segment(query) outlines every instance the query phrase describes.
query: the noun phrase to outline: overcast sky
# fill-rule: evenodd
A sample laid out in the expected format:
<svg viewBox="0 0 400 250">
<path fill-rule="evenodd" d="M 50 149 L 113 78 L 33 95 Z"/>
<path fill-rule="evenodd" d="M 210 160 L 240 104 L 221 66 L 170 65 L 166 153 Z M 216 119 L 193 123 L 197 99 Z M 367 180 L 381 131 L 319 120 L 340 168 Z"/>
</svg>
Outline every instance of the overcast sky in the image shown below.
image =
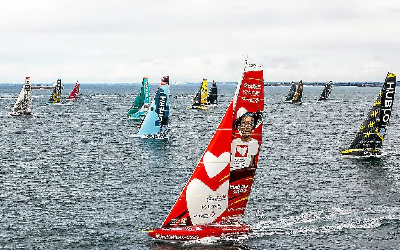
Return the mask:
<svg viewBox="0 0 400 250">
<path fill-rule="evenodd" d="M 161 75 L 170 75 L 171 82 L 199 82 L 204 78 L 219 81 L 238 81 L 243 67 L 243 55 L 247 54 L 250 61 L 263 64 L 265 81 L 344 81 L 383 81 L 388 71 L 400 74 L 400 0 L 392 0 L 241 0 L 82 0 L 0 0 L 0 83 L 23 82 L 26 75 L 30 76 L 32 82 L 52 82 L 59 78 L 66 82 L 140 82 L 144 75 L 149 76 L 150 83 L 160 82 Z"/>
</svg>

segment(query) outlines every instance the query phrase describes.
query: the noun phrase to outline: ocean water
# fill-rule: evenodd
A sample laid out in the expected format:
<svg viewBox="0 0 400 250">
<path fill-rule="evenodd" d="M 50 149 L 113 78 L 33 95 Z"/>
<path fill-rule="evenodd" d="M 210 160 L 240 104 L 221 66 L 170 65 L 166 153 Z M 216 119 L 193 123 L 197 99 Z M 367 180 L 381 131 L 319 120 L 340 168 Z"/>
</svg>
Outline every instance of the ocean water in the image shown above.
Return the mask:
<svg viewBox="0 0 400 250">
<path fill-rule="evenodd" d="M 51 249 L 305 249 L 400 249 L 400 100 L 395 100 L 390 127 L 384 145 L 389 155 L 380 159 L 345 159 L 340 154 L 340 149 L 349 145 L 375 99 L 380 89 L 375 87 L 333 87 L 331 98 L 325 102 L 316 102 L 323 86 L 304 86 L 303 106 L 282 103 L 289 87 L 266 87 L 263 138 L 257 172 L 244 220 L 253 230 L 249 236 L 232 241 L 204 242 L 177 244 L 157 242 L 141 231 L 161 225 L 190 176 L 224 114 L 236 88 L 235 84 L 218 84 L 220 106 L 205 111 L 187 109 L 200 84 L 171 85 L 171 114 L 170 118 L 171 136 L 168 141 L 133 138 L 138 128 L 125 118 L 140 84 L 81 84 L 81 100 L 70 106 L 48 106 L 44 104 L 50 95 L 51 90 L 33 90 L 33 117 L 12 117 L 8 115 L 23 84 L 0 84 L 0 213 L 0 248 Z M 65 84 L 64 97 L 72 90 L 74 84 Z M 151 84 L 151 97 L 158 85 Z"/>
</svg>

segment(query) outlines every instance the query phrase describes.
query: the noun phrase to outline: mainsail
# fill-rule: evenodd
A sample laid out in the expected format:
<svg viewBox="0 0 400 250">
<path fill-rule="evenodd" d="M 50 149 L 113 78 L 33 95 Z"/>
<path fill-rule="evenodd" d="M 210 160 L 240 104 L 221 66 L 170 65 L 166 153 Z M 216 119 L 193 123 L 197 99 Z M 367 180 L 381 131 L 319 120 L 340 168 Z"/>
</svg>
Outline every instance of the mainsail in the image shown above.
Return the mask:
<svg viewBox="0 0 400 250">
<path fill-rule="evenodd" d="M 218 104 L 218 100 L 216 99 L 218 99 L 217 86 L 216 82 L 213 79 L 212 85 L 207 98 L 207 103 L 212 105 L 216 105 Z"/>
<path fill-rule="evenodd" d="M 293 104 L 297 104 L 298 105 L 302 103 L 302 97 L 303 89 L 303 85 L 302 80 L 300 80 L 299 85 L 296 92 L 295 93 L 293 97 L 292 102 Z"/>
<path fill-rule="evenodd" d="M 76 83 L 76 84 L 70 94 L 67 98 L 67 100 L 76 101 L 77 101 L 80 89 L 80 84 L 78 80 Z"/>
<path fill-rule="evenodd" d="M 342 155 L 359 155 L 363 156 L 368 155 L 380 155 L 381 153 L 382 143 L 387 132 L 387 128 L 391 114 L 395 94 L 396 80 L 396 75 L 392 73 L 388 73 L 381 90 L 377 98 L 367 116 L 356 135 L 356 136 L 348 149 L 342 151 Z"/>
<path fill-rule="evenodd" d="M 161 227 L 150 231 L 149 235 L 157 239 L 176 240 L 190 240 L 213 236 L 218 237 L 249 233 L 249 227 L 238 221 L 244 214 L 256 171 L 260 146 L 262 138 L 262 115 L 264 104 L 264 94 L 263 71 L 253 64 L 247 65 L 234 97 L 208 146 L 188 182 Z"/>
<path fill-rule="evenodd" d="M 144 76 L 146 77 L 143 77 L 141 88 L 136 97 L 130 109 L 127 114 L 127 118 L 135 120 L 138 121 L 142 121 L 149 107 L 150 100 L 149 95 L 149 86 L 148 77 Z"/>
<path fill-rule="evenodd" d="M 323 100 L 327 100 L 329 97 L 331 93 L 332 89 L 333 82 L 331 81 L 330 81 L 326 83 L 322 92 L 318 100 L 319 101 Z"/>
<path fill-rule="evenodd" d="M 46 104 L 51 105 L 53 105 L 57 103 L 61 102 L 61 92 L 62 88 L 61 79 L 58 79 L 56 83 L 54 85 L 53 92 L 48 101 Z"/>
<path fill-rule="evenodd" d="M 292 80 L 291 86 L 287 95 L 286 94 L 285 102 L 292 102 L 292 100 L 296 92 L 296 83 L 293 81 Z"/>
<path fill-rule="evenodd" d="M 156 92 L 154 99 L 151 104 L 142 123 L 137 135 L 143 138 L 151 138 L 162 139 L 167 138 L 168 126 L 169 109 L 170 105 L 169 90 L 169 76 L 164 76 L 160 85 Z"/>
<path fill-rule="evenodd" d="M 207 79 L 203 79 L 203 81 L 196 95 L 193 100 L 193 104 L 190 107 L 190 108 L 195 109 L 207 109 L 207 92 L 208 90 Z"/>
<path fill-rule="evenodd" d="M 15 116 L 26 115 L 30 115 L 32 112 L 32 91 L 30 81 L 30 77 L 26 77 L 24 86 L 22 88 L 18 97 L 17 98 L 16 102 L 13 107 L 11 113 L 9 114 Z"/>
</svg>

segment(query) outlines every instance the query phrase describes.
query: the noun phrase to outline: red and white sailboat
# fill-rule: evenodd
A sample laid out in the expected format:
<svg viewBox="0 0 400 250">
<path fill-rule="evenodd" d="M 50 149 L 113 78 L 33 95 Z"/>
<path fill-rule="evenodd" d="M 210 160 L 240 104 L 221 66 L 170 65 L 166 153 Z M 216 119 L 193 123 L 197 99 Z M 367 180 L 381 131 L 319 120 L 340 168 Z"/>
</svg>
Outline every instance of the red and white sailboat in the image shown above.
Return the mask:
<svg viewBox="0 0 400 250">
<path fill-rule="evenodd" d="M 246 62 L 242 80 L 238 85 L 235 95 L 215 133 L 188 182 L 161 227 L 147 232 L 152 237 L 162 240 L 181 241 L 194 240 L 209 237 L 225 238 L 249 233 L 251 229 L 240 220 L 244 215 L 252 186 L 257 165 L 259 152 L 262 140 L 262 114 L 264 106 L 264 95 L 263 72 L 260 67 Z"/>
<path fill-rule="evenodd" d="M 70 94 L 67 98 L 67 100 L 73 101 L 77 101 L 79 93 L 80 88 L 80 84 L 78 80 L 76 83 L 76 84 Z"/>
</svg>

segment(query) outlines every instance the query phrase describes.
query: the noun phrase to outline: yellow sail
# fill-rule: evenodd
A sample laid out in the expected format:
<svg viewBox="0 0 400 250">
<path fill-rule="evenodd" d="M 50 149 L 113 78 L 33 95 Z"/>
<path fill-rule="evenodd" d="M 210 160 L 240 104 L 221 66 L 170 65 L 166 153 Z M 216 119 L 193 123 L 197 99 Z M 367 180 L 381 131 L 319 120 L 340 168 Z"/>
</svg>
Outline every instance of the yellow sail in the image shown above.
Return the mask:
<svg viewBox="0 0 400 250">
<path fill-rule="evenodd" d="M 208 87 L 207 80 L 208 79 L 203 79 L 202 85 L 201 88 L 201 104 L 207 104 Z"/>
</svg>

